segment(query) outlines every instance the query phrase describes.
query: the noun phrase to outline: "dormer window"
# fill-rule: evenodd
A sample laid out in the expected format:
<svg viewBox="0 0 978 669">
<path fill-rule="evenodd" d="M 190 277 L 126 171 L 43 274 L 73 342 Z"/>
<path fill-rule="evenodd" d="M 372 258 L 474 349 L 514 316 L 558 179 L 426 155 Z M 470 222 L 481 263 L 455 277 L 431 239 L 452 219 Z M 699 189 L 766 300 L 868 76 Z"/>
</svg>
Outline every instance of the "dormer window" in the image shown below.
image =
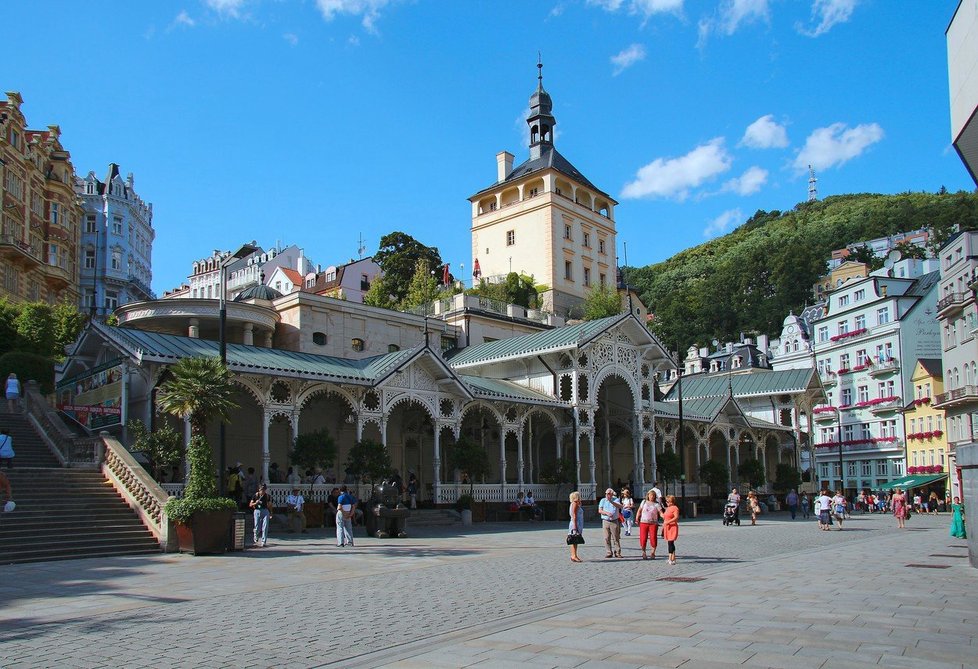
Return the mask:
<svg viewBox="0 0 978 669">
<path fill-rule="evenodd" d="M 737 369 L 741 368 L 743 360 L 741 356 L 734 356 L 733 360 L 732 361 L 732 367 L 733 369 Z"/>
<path fill-rule="evenodd" d="M 351 341 L 351 347 L 354 352 L 362 352 L 365 346 L 363 338 L 353 338 Z"/>
</svg>

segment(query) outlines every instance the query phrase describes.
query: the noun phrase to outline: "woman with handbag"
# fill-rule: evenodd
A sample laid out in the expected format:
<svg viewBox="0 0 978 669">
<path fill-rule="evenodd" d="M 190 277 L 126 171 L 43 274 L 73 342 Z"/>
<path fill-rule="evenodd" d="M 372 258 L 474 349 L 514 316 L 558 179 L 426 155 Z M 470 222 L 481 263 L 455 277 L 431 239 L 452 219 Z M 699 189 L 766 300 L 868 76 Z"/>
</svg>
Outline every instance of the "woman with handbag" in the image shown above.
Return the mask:
<svg viewBox="0 0 978 669">
<path fill-rule="evenodd" d="M 9 434 L 8 430 L 4 429 L 0 431 L 0 466 L 6 465 L 7 468 L 12 469 L 13 467 L 13 460 L 15 456 L 15 452 L 12 445 L 12 438 Z"/>
<path fill-rule="evenodd" d="M 569 501 L 570 502 L 569 513 L 570 519 L 567 538 L 567 543 L 570 547 L 570 560 L 573 562 L 582 562 L 578 555 L 578 546 L 585 543 L 582 532 L 584 519 L 584 512 L 579 491 L 570 492 Z"/>
</svg>

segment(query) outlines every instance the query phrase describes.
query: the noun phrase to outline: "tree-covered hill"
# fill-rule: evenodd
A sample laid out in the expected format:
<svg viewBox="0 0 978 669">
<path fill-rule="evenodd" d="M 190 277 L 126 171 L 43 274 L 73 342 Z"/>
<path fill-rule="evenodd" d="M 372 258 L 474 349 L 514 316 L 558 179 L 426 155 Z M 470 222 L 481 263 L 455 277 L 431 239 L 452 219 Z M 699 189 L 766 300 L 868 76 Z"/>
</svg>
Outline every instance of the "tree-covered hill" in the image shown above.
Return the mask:
<svg viewBox="0 0 978 669">
<path fill-rule="evenodd" d="M 669 348 L 683 350 L 693 343 L 704 347 L 714 338 L 724 341 L 735 340 L 742 333 L 780 334 L 783 318 L 791 311 L 797 313 L 813 300 L 812 285 L 827 271 L 826 264 L 832 251 L 872 239 L 923 228 L 933 229 L 932 256 L 958 224 L 961 230 L 978 229 L 978 194 L 968 192 L 942 193 L 908 193 L 896 195 L 862 194 L 835 196 L 819 201 L 799 203 L 792 211 L 759 211 L 730 234 L 686 250 L 661 263 L 625 270 L 628 283 L 639 291 L 654 317 L 649 326 Z"/>
</svg>

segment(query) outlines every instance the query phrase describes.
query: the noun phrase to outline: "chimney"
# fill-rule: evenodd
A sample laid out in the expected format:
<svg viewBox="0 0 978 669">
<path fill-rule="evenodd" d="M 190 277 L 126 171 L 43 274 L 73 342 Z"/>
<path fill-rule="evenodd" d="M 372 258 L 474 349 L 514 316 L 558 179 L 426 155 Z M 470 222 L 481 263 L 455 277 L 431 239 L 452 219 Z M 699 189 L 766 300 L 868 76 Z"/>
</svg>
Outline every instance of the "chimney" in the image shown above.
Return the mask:
<svg viewBox="0 0 978 669">
<path fill-rule="evenodd" d="M 514 155 L 506 151 L 503 151 L 497 154 L 497 182 L 501 182 L 504 181 L 511 171 L 513 167 Z"/>
<path fill-rule="evenodd" d="M 769 339 L 768 335 L 764 334 L 759 334 L 757 338 L 757 347 L 761 353 L 767 355 L 769 348 Z"/>
<path fill-rule="evenodd" d="M 300 247 L 297 260 L 297 269 L 296 267 L 297 272 L 301 274 L 305 274 L 304 263 L 304 253 Z"/>
</svg>

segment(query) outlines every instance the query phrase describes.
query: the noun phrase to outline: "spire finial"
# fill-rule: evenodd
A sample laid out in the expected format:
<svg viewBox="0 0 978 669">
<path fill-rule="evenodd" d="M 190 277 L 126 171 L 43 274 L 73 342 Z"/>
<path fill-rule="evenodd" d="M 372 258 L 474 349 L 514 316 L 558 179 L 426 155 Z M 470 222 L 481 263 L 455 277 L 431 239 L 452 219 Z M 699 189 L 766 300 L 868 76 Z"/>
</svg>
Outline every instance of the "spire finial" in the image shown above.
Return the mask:
<svg viewBox="0 0 978 669">
<path fill-rule="evenodd" d="M 541 52 L 538 51 L 538 61 L 537 65 L 538 69 L 538 86 L 539 90 L 543 90 L 542 83 L 542 59 Z"/>
</svg>

